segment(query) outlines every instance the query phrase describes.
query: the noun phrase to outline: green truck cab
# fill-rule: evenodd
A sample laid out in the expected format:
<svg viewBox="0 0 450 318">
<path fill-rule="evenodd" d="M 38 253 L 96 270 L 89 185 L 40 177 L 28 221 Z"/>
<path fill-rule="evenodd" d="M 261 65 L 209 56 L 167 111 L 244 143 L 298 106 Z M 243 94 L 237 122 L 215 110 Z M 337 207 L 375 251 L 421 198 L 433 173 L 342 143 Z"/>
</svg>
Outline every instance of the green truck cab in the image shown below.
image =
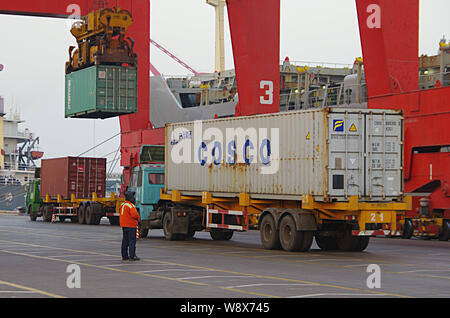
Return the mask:
<svg viewBox="0 0 450 318">
<path fill-rule="evenodd" d="M 27 213 L 32 221 L 35 221 L 38 216 L 39 216 L 40 212 L 40 208 L 43 202 L 41 198 L 40 197 L 40 180 L 38 179 L 34 179 L 29 182 L 29 183 L 27 187 L 26 199 L 26 203 Z"/>
</svg>

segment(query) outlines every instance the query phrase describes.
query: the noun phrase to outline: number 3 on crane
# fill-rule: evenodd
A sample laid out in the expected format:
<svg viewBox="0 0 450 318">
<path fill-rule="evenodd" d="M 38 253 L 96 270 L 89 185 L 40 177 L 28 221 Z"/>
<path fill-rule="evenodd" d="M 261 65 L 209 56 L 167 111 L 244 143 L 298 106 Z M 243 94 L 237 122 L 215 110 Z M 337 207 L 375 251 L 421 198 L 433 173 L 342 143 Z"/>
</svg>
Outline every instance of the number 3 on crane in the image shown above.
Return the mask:
<svg viewBox="0 0 450 318">
<path fill-rule="evenodd" d="M 274 100 L 274 85 L 273 81 L 268 81 L 262 80 L 260 83 L 260 88 L 262 89 L 266 89 L 265 91 L 265 95 L 260 97 L 260 103 L 264 105 L 272 105 Z"/>
</svg>

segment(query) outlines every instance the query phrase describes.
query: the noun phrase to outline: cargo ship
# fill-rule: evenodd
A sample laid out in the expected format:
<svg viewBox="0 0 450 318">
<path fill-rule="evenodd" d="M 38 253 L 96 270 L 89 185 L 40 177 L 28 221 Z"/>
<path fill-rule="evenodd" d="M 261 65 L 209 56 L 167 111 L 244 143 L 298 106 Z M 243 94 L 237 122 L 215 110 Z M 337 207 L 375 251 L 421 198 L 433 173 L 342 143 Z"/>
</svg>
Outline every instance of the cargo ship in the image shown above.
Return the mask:
<svg viewBox="0 0 450 318">
<path fill-rule="evenodd" d="M 221 72 L 205 73 L 189 76 L 166 76 L 161 75 L 150 77 L 150 115 L 154 128 L 162 128 L 167 124 L 188 121 L 233 117 L 235 113 L 235 108 L 239 100 L 235 70 L 226 70 Z M 362 58 L 356 58 L 353 64 L 293 61 L 286 57 L 280 64 L 280 112 L 296 111 L 313 108 L 334 107 L 367 108 L 367 88 L 365 79 L 364 64 Z M 450 85 L 450 61 L 445 54 L 439 54 L 432 56 L 423 55 L 419 57 L 419 90 Z M 445 37 L 438 42 L 443 45 L 448 45 Z"/>
<path fill-rule="evenodd" d="M 23 123 L 17 110 L 7 115 L 4 110 L 4 99 L 0 96 L 0 147 L 1 151 L 0 160 L 0 211 L 21 211 L 25 208 L 26 190 L 27 183 L 34 177 L 37 163 L 43 156 L 43 152 L 39 150 L 38 146 L 39 142 L 39 137 L 36 138 L 32 132 L 28 129 L 21 130 L 19 125 Z"/>
</svg>

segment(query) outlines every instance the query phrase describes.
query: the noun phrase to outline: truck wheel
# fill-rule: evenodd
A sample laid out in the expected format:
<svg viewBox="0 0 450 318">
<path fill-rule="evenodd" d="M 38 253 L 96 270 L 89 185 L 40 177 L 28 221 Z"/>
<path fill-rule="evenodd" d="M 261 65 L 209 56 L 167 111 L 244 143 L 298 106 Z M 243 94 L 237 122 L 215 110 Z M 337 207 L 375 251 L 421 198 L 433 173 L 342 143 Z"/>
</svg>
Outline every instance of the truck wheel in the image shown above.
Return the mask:
<svg viewBox="0 0 450 318">
<path fill-rule="evenodd" d="M 34 222 L 35 220 L 36 222 L 37 217 L 37 213 L 34 212 L 31 205 L 30 207 L 29 205 L 28 209 L 28 213 L 30 217 L 30 220 Z"/>
<path fill-rule="evenodd" d="M 406 219 L 403 228 L 403 233 L 402 238 L 405 239 L 409 239 L 413 236 L 414 230 L 414 226 L 411 220 L 410 219 Z"/>
<path fill-rule="evenodd" d="M 51 207 L 49 206 L 45 206 L 43 209 L 43 221 L 46 222 L 51 222 L 52 218 L 52 212 L 50 211 Z"/>
<path fill-rule="evenodd" d="M 338 248 L 336 238 L 332 237 L 318 236 L 316 235 L 315 237 L 316 243 L 320 249 L 324 251 L 328 251 L 337 250 Z"/>
<path fill-rule="evenodd" d="M 368 246 L 370 241 L 370 237 L 359 237 L 355 239 L 357 239 L 357 242 L 354 250 L 352 251 L 360 252 L 364 251 Z"/>
<path fill-rule="evenodd" d="M 86 208 L 85 210 L 86 224 L 91 225 L 98 225 L 100 224 L 101 216 L 95 213 L 96 211 L 96 210 L 93 204 L 89 204 Z"/>
<path fill-rule="evenodd" d="M 86 224 L 85 213 L 85 208 L 84 204 L 81 204 L 78 209 L 78 213 L 77 211 L 78 217 L 78 223 L 81 224 Z"/>
<path fill-rule="evenodd" d="M 301 246 L 299 251 L 302 252 L 306 252 L 310 250 L 314 237 L 314 232 L 308 231 L 304 231 L 303 234 L 303 242 Z"/>
<path fill-rule="evenodd" d="M 304 236 L 304 232 L 297 231 L 294 219 L 289 215 L 282 219 L 280 223 L 279 234 L 280 241 L 282 248 L 286 251 L 300 251 L 303 247 Z"/>
<path fill-rule="evenodd" d="M 170 241 L 175 240 L 176 240 L 176 235 L 172 233 L 172 216 L 170 212 L 169 212 L 165 214 L 163 220 L 163 227 L 165 239 Z"/>
<path fill-rule="evenodd" d="M 215 229 L 211 229 L 210 231 L 210 235 L 213 240 L 218 241 L 227 241 L 231 239 L 234 233 L 234 232 L 229 230 Z"/>
<path fill-rule="evenodd" d="M 279 236 L 279 232 L 276 228 L 275 222 L 272 215 L 268 214 L 263 217 L 260 226 L 260 237 L 262 244 L 265 249 L 272 250 L 277 250 L 281 249 L 281 245 Z"/>
<path fill-rule="evenodd" d="M 370 238 L 368 237 L 356 237 L 352 236 L 352 229 L 347 229 L 342 236 L 337 239 L 337 244 L 339 249 L 343 251 L 362 251 L 367 248 Z"/>
<path fill-rule="evenodd" d="M 442 241 L 448 241 L 450 238 L 450 221 L 444 219 L 442 228 L 440 229 L 439 240 Z"/>
</svg>

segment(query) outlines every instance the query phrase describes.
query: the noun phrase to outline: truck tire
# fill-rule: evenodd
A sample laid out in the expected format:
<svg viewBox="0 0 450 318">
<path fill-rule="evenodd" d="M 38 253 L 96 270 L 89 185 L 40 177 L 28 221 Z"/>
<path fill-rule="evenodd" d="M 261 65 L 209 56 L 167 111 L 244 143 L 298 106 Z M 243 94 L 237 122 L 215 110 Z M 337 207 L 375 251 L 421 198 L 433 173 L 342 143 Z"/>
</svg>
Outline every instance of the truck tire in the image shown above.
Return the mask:
<svg viewBox="0 0 450 318">
<path fill-rule="evenodd" d="M 231 240 L 232 236 L 233 236 L 234 232 L 230 230 L 215 229 L 211 229 L 210 231 L 210 235 L 213 240 L 218 241 L 226 241 Z"/>
<path fill-rule="evenodd" d="M 49 223 L 47 222 L 51 222 L 52 218 L 52 216 L 51 207 L 49 206 L 44 206 L 43 211 L 43 221 Z"/>
<path fill-rule="evenodd" d="M 306 252 L 310 250 L 314 237 L 314 232 L 308 231 L 303 231 L 303 242 L 301 246 L 299 251 L 302 252 Z"/>
<path fill-rule="evenodd" d="M 78 209 L 77 216 L 78 214 L 78 223 L 81 224 L 86 224 L 85 211 L 85 205 L 81 203 Z"/>
<path fill-rule="evenodd" d="M 357 252 L 361 252 L 365 250 L 368 246 L 370 241 L 370 237 L 359 237 L 355 239 L 357 239 L 357 243 L 354 250 L 353 251 Z"/>
<path fill-rule="evenodd" d="M 347 227 L 345 231 L 341 234 L 341 236 L 337 238 L 337 245 L 339 249 L 339 250 L 346 251 L 351 251 L 360 252 L 366 249 L 369 243 L 370 239 L 369 237 L 358 237 L 352 236 L 352 229 Z"/>
<path fill-rule="evenodd" d="M 292 216 L 288 215 L 281 220 L 279 230 L 279 236 L 281 245 L 283 250 L 292 252 L 297 251 L 304 249 L 304 232 L 297 231 L 296 227 L 295 222 Z"/>
<path fill-rule="evenodd" d="M 97 213 L 98 207 L 97 207 L 93 204 L 89 204 L 86 208 L 85 210 L 86 224 L 91 225 L 100 225 L 101 215 Z"/>
<path fill-rule="evenodd" d="M 33 209 L 31 205 L 28 208 L 28 213 L 30 217 L 30 220 L 34 222 L 35 220 L 36 222 L 37 217 L 37 213 L 33 211 Z"/>
<path fill-rule="evenodd" d="M 413 235 L 414 231 L 414 227 L 413 222 L 409 219 L 405 219 L 405 223 L 403 227 L 403 231 L 402 238 L 405 239 L 410 239 Z"/>
<path fill-rule="evenodd" d="M 450 238 L 450 221 L 444 219 L 442 228 L 440 230 L 439 237 L 438 237 L 440 241 L 448 241 Z"/>
<path fill-rule="evenodd" d="M 271 214 L 266 214 L 263 218 L 260 225 L 260 237 L 262 245 L 265 249 L 272 250 L 277 250 L 281 249 L 281 245 L 279 236 L 279 232 L 276 228 L 275 220 L 273 218 Z"/>
<path fill-rule="evenodd" d="M 172 216 L 171 212 L 166 212 L 163 218 L 163 227 L 165 239 L 170 241 L 181 240 L 185 239 L 185 235 L 179 234 L 173 234 L 172 231 Z"/>
<path fill-rule="evenodd" d="M 324 251 L 328 251 L 337 250 L 338 248 L 336 238 L 332 237 L 318 236 L 316 235 L 315 237 L 316 243 L 320 249 Z"/>
</svg>

